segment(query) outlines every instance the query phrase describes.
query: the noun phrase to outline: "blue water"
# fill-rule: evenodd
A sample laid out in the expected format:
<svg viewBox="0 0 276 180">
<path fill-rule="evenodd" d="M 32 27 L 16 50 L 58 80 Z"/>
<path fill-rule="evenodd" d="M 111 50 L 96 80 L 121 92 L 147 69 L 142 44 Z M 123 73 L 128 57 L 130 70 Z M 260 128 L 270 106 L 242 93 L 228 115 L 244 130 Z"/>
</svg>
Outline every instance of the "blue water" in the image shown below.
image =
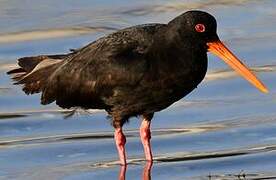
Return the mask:
<svg viewBox="0 0 276 180">
<path fill-rule="evenodd" d="M 262 94 L 243 79 L 235 74 L 220 60 L 209 54 L 209 69 L 206 78 L 195 91 L 169 108 L 156 114 L 152 122 L 152 143 L 155 160 L 150 174 L 152 179 L 253 179 L 264 178 L 276 179 L 276 86 L 275 82 L 276 76 L 276 33 L 275 29 L 276 19 L 276 0 L 230 0 L 226 1 L 200 0 L 181 0 L 167 1 L 163 0 L 145 1 L 100 0 L 90 1 L 83 0 L 73 1 L 11 0 L 0 1 L 0 179 L 108 179 L 117 179 L 120 173 L 115 146 L 113 140 L 113 129 L 104 111 L 79 112 L 72 117 L 65 119 L 69 112 L 61 109 L 53 104 L 46 106 L 39 105 L 40 95 L 26 96 L 18 86 L 14 86 L 5 72 L 13 67 L 18 57 L 42 54 L 67 53 L 72 48 L 78 48 L 117 29 L 139 24 L 156 22 L 165 23 L 174 17 L 190 9 L 201 9 L 209 12 L 217 18 L 219 36 L 236 55 L 257 72 L 258 77 L 268 86 L 270 94 Z M 129 162 L 126 172 L 126 179 L 142 179 L 145 165 L 143 151 L 138 134 L 139 120 L 134 118 L 124 126 L 127 136 L 127 150 Z"/>
</svg>

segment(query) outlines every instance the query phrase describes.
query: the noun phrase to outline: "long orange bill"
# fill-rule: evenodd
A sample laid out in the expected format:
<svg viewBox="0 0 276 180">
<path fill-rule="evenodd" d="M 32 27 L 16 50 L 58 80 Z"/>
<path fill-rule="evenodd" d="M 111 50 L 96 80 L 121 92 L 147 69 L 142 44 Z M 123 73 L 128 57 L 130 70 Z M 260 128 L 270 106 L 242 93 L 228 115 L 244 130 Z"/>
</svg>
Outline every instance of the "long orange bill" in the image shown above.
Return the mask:
<svg viewBox="0 0 276 180">
<path fill-rule="evenodd" d="M 208 51 L 209 51 L 221 58 L 223 60 L 231 67 L 242 76 L 247 80 L 253 85 L 257 88 L 264 93 L 268 93 L 268 90 L 262 82 L 243 64 L 227 47 L 219 40 L 216 41 L 207 43 L 208 47 Z"/>
</svg>

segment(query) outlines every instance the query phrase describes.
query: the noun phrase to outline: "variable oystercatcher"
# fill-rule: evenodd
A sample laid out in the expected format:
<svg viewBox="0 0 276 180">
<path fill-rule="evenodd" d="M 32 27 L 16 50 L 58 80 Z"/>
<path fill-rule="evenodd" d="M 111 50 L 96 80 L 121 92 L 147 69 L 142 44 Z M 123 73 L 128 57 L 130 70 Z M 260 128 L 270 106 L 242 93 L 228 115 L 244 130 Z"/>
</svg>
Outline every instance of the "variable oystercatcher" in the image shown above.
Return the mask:
<svg viewBox="0 0 276 180">
<path fill-rule="evenodd" d="M 42 93 L 40 102 L 44 105 L 55 101 L 57 105 L 63 108 L 79 107 L 85 109 L 105 109 L 112 118 L 112 124 L 115 129 L 114 136 L 121 164 L 126 165 L 125 143 L 126 139 L 122 130 L 123 125 L 131 116 L 143 116 L 140 131 L 141 140 L 144 147 L 146 160 L 152 161 L 150 124 L 154 113 L 164 109 L 185 96 L 198 86 L 205 76 L 207 69 L 207 51 L 211 52 L 218 56 L 256 87 L 263 92 L 268 92 L 267 88 L 260 82 L 236 56 L 227 49 L 219 39 L 216 32 L 217 26 L 215 18 L 206 12 L 198 11 L 188 11 L 172 20 L 167 24 L 152 24 L 140 25 L 120 30 L 97 40 L 86 46 L 71 53 L 62 55 L 45 55 L 33 57 L 25 57 L 18 60 L 19 68 L 11 70 L 7 74 L 12 74 L 16 84 L 22 84 L 25 94 Z"/>
</svg>

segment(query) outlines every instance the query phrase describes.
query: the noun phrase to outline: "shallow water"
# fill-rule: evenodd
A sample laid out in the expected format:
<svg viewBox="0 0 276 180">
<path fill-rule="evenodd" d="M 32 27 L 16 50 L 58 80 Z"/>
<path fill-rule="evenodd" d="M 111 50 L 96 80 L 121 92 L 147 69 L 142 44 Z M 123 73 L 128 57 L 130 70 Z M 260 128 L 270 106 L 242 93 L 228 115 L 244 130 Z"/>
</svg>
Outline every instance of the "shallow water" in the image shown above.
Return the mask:
<svg viewBox="0 0 276 180">
<path fill-rule="evenodd" d="M 134 117 L 125 127 L 128 141 L 126 149 L 129 157 L 129 164 L 126 171 L 126 179 L 141 179 L 146 172 L 146 178 L 160 179 L 276 179 L 276 83 L 276 57 L 275 48 L 276 0 L 226 0 L 222 1 L 206 0 L 178 0 L 170 1 L 160 0 L 148 1 L 144 0 L 138 1 L 108 0 L 80 1 L 28 0 L 1 0 L 0 5 L 0 179 L 118 179 L 120 171 L 113 139 L 113 130 L 103 111 L 93 110 L 86 112 L 81 111 L 69 118 L 64 118 L 71 112 L 59 108 L 54 105 L 43 106 L 39 104 L 39 95 L 26 96 L 18 86 L 13 86 L 5 72 L 14 66 L 17 58 L 30 55 L 64 53 L 73 48 L 78 48 L 99 37 L 121 28 L 143 23 L 160 22 L 165 23 L 177 15 L 190 9 L 201 9 L 212 13 L 218 19 L 218 32 L 222 40 L 247 64 L 252 68 L 270 89 L 270 94 L 262 94 L 237 75 L 216 57 L 209 55 L 209 71 L 203 83 L 192 93 L 169 108 L 156 114 L 152 123 L 153 139 L 152 143 L 155 159 L 151 172 L 142 169 L 146 166 L 138 134 L 139 121 Z"/>
</svg>

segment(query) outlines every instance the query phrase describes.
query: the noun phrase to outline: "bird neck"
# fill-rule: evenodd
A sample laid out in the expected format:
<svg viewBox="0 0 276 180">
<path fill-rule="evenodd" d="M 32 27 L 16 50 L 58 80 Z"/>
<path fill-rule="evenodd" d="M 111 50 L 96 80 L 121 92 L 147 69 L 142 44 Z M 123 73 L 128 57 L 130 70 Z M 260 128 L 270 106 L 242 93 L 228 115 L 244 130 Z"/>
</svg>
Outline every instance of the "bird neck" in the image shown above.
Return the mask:
<svg viewBox="0 0 276 180">
<path fill-rule="evenodd" d="M 202 42 L 189 33 L 183 34 L 184 33 L 179 33 L 178 27 L 176 26 L 167 25 L 159 29 L 155 34 L 153 38 L 153 43 L 151 49 L 151 53 L 154 55 L 158 54 L 163 57 L 169 56 L 167 57 L 171 59 L 171 61 L 175 60 L 179 60 L 178 59 L 173 57 L 178 56 L 182 53 L 182 56 L 186 56 L 186 54 L 207 54 L 207 48 L 206 43 Z"/>
<path fill-rule="evenodd" d="M 150 51 L 149 62 L 152 68 L 151 69 L 154 73 L 165 79 L 168 78 L 168 72 L 173 72 L 176 77 L 184 77 L 178 79 L 186 81 L 188 77 L 195 78 L 190 81 L 197 85 L 204 77 L 206 73 L 207 69 L 207 50 L 205 46 L 201 43 L 197 41 L 189 36 L 181 36 L 174 30 L 167 26 L 161 29 L 155 34 L 154 41 L 152 47 Z"/>
</svg>

